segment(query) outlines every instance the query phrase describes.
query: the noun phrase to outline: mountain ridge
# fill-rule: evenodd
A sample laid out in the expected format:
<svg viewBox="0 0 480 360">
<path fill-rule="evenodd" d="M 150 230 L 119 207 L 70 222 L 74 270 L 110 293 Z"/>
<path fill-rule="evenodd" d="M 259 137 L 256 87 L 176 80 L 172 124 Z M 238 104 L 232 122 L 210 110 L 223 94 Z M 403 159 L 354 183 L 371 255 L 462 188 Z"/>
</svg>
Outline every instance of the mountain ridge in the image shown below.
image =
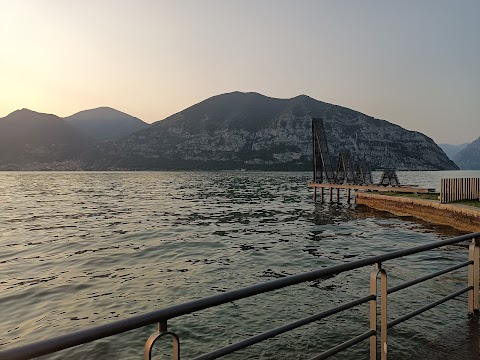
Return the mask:
<svg viewBox="0 0 480 360">
<path fill-rule="evenodd" d="M 91 139 L 81 132 L 56 115 L 41 113 L 24 108 L 24 109 L 17 110 L 0 119 L 0 169 L 30 169 L 28 164 L 37 163 L 62 162 L 76 157 L 83 153 L 91 143 Z"/>
<path fill-rule="evenodd" d="M 113 108 L 104 106 L 80 111 L 74 114 L 64 118 L 68 122 L 75 127 L 94 139 L 100 141 L 104 141 L 117 140 L 132 133 L 149 127 L 150 125 L 138 118 Z"/>
<path fill-rule="evenodd" d="M 455 162 L 461 169 L 466 170 L 480 170 L 480 137 L 469 144 L 454 157 Z"/>
<path fill-rule="evenodd" d="M 284 99 L 271 98 L 257 93 L 232 92 L 211 97 L 153 124 L 150 128 L 137 132 L 100 150 L 99 154 L 89 156 L 100 161 L 92 161 L 95 167 L 111 169 L 221 169 L 309 170 L 311 166 L 311 117 L 323 117 L 333 158 L 344 148 L 366 159 L 373 167 L 391 166 L 395 165 L 400 169 L 420 170 L 459 169 L 429 137 L 418 132 L 405 130 L 399 126 L 344 107 L 319 101 L 305 95 Z M 418 160 L 418 154 L 424 155 Z"/>
<path fill-rule="evenodd" d="M 108 121 L 120 114 L 130 121 L 137 118 L 108 107 L 84 110 L 63 119 L 53 115 L 25 111 L 25 115 L 34 113 L 36 118 L 46 116 L 75 130 L 81 144 L 76 152 L 66 151 L 68 156 L 53 156 L 53 161 L 70 161 L 72 169 L 95 170 L 208 170 L 231 169 L 272 170 L 311 170 L 311 117 L 323 117 L 333 164 L 340 149 L 347 149 L 355 156 L 368 162 L 371 168 L 394 166 L 401 170 L 420 170 L 459 169 L 431 139 L 422 133 L 404 129 L 398 125 L 362 113 L 348 108 L 320 101 L 303 94 L 287 99 L 279 99 L 252 92 L 245 93 L 237 91 L 213 96 L 153 124 L 113 139 L 88 139 L 86 131 L 73 126 L 72 121 L 80 118 L 85 123 L 96 123 L 103 113 Z M 108 131 L 118 124 L 114 120 L 106 127 Z M 5 168 L 5 162 L 0 153 L 0 168 Z M 37 167 L 47 166 L 48 159 L 44 157 L 45 164 Z"/>
<path fill-rule="evenodd" d="M 438 144 L 439 146 L 452 161 L 456 155 L 467 146 L 471 143 L 465 143 L 463 144 L 456 145 L 446 144 Z"/>
</svg>

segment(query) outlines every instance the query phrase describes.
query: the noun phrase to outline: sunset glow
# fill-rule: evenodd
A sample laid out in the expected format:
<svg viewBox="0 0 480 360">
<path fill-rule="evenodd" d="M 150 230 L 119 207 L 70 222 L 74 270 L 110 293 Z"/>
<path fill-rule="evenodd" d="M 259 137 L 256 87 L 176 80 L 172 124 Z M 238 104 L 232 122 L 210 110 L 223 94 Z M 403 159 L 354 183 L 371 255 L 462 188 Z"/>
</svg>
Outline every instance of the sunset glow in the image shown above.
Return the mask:
<svg viewBox="0 0 480 360">
<path fill-rule="evenodd" d="M 479 112 L 480 76 L 479 21 L 480 3 L 476 1 L 449 2 L 437 1 L 387 3 L 379 1 L 227 1 L 58 1 L 0 0 L 0 117 L 22 107 L 66 117 L 80 110 L 103 106 L 113 107 L 149 122 L 157 121 L 214 95 L 232 91 L 253 91 L 274 97 L 287 98 L 305 94 L 322 101 L 339 104 L 426 134 L 438 142 L 459 143 L 475 140 L 480 132 Z"/>
</svg>

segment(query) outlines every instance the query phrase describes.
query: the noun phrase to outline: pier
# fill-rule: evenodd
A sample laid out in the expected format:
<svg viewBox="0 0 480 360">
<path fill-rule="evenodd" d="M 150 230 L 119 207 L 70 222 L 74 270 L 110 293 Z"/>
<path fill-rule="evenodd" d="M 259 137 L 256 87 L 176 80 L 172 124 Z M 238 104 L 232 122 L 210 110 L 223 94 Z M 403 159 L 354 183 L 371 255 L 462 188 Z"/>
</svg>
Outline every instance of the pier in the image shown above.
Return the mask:
<svg viewBox="0 0 480 360">
<path fill-rule="evenodd" d="M 429 193 L 433 192 L 433 189 L 422 188 L 418 187 L 408 186 L 403 186 L 389 187 L 378 185 L 360 185 L 352 184 L 320 183 L 310 182 L 306 185 L 314 189 L 314 201 L 317 201 L 317 189 L 320 189 L 320 198 L 323 203 L 325 190 L 328 189 L 329 191 L 329 200 L 333 202 L 333 190 L 336 189 L 336 198 L 338 202 L 340 198 L 340 190 L 344 190 L 347 198 L 347 202 L 351 203 L 352 191 L 359 191 L 382 192 L 391 191 L 405 193 Z"/>
<path fill-rule="evenodd" d="M 313 180 L 306 184 L 314 189 L 313 196 L 315 202 L 317 202 L 317 189 L 320 189 L 320 202 L 324 202 L 325 193 L 328 189 L 328 198 L 331 203 L 336 196 L 336 202 L 340 202 L 340 191 L 345 192 L 347 204 L 351 202 L 353 189 L 353 196 L 356 203 L 365 205 L 378 210 L 387 211 L 400 216 L 413 216 L 429 222 L 450 226 L 463 231 L 480 231 L 480 208 L 461 204 L 447 204 L 465 200 L 473 201 L 480 200 L 480 178 L 463 178 L 441 179 L 440 194 L 435 193 L 435 189 L 401 185 L 394 168 L 390 167 L 385 168 L 378 184 L 373 183 L 370 169 L 364 161 L 360 160 L 345 150 L 340 151 L 335 170 L 330 155 L 323 119 L 319 118 L 312 118 L 313 170 Z M 402 194 L 430 194 L 428 200 L 405 196 Z"/>
<path fill-rule="evenodd" d="M 433 189 L 407 186 L 388 187 L 376 185 L 363 185 L 319 183 L 309 182 L 308 186 L 314 189 L 314 202 L 318 201 L 317 189 L 320 189 L 320 202 L 324 201 L 325 193 L 328 189 L 328 197 L 330 202 L 335 201 L 340 203 L 340 191 L 344 192 L 348 203 L 354 198 L 355 203 L 367 206 L 382 211 L 386 211 L 398 216 L 412 216 L 432 223 L 450 226 L 463 231 L 471 232 L 480 231 L 480 208 L 452 203 L 442 203 L 441 199 L 433 200 L 417 199 L 413 197 L 385 195 L 389 192 L 411 194 L 435 194 Z M 456 196 L 452 189 L 450 193 L 450 197 Z M 461 195 L 456 195 L 458 199 Z"/>
<path fill-rule="evenodd" d="M 396 174 L 396 170 L 391 167 L 385 167 L 378 185 L 373 183 L 371 171 L 367 163 L 355 154 L 351 154 L 348 150 L 342 149 L 338 156 L 335 169 L 330 154 L 326 135 L 324 122 L 322 118 L 312 118 L 312 127 L 313 181 L 309 182 L 308 186 L 314 188 L 314 201 L 317 202 L 317 189 L 320 189 L 320 198 L 323 203 L 325 189 L 329 189 L 329 200 L 333 201 L 333 192 L 336 191 L 336 196 L 337 202 L 340 201 L 340 189 L 346 192 L 347 203 L 351 203 L 352 191 L 366 191 L 370 192 L 387 191 L 392 191 L 404 193 L 424 193 L 433 192 L 435 189 L 427 189 L 414 186 L 402 186 Z"/>
<path fill-rule="evenodd" d="M 450 226 L 459 230 L 470 232 L 473 231 L 480 231 L 480 208 L 471 207 L 459 204 L 443 204 L 437 200 L 427 200 L 405 197 L 384 195 L 380 193 L 374 193 L 358 192 L 356 198 L 356 203 L 364 205 L 382 211 L 387 211 L 398 216 L 412 216 L 431 223 Z"/>
</svg>

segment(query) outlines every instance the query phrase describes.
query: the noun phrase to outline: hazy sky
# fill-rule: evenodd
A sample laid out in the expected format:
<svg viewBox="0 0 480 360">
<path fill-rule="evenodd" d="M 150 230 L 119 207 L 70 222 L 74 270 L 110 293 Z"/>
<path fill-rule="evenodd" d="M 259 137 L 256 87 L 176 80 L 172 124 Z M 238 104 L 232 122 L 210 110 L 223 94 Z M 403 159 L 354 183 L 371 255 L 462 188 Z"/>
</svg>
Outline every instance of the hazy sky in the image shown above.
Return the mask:
<svg viewBox="0 0 480 360">
<path fill-rule="evenodd" d="M 316 99 L 345 106 L 426 134 L 438 142 L 457 144 L 474 140 L 480 136 L 480 0 L 342 1 L 225 0 L 221 1 L 194 0 L 190 1 L 51 0 L 0 0 L 0 118 L 20 107 L 67 117 L 80 110 L 102 106 L 110 106 L 150 122 L 162 119 L 211 96 L 230 91 L 254 91 L 273 97 L 288 98 L 304 93 Z"/>
</svg>

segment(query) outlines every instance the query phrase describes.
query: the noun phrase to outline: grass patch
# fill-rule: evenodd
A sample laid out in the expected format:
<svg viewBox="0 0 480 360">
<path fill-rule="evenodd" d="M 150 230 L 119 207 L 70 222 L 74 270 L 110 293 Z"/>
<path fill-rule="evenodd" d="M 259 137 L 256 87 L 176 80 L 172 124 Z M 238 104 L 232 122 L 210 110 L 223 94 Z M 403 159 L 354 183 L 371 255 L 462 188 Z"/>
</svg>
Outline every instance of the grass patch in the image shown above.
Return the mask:
<svg viewBox="0 0 480 360">
<path fill-rule="evenodd" d="M 420 199 L 431 200 L 439 200 L 439 193 L 413 193 L 395 192 L 389 191 L 391 192 L 380 192 L 381 195 L 404 197 Z"/>
<path fill-rule="evenodd" d="M 460 204 L 475 207 L 480 208 L 480 201 L 476 200 L 464 200 L 460 201 L 454 203 L 456 204 Z"/>
</svg>

